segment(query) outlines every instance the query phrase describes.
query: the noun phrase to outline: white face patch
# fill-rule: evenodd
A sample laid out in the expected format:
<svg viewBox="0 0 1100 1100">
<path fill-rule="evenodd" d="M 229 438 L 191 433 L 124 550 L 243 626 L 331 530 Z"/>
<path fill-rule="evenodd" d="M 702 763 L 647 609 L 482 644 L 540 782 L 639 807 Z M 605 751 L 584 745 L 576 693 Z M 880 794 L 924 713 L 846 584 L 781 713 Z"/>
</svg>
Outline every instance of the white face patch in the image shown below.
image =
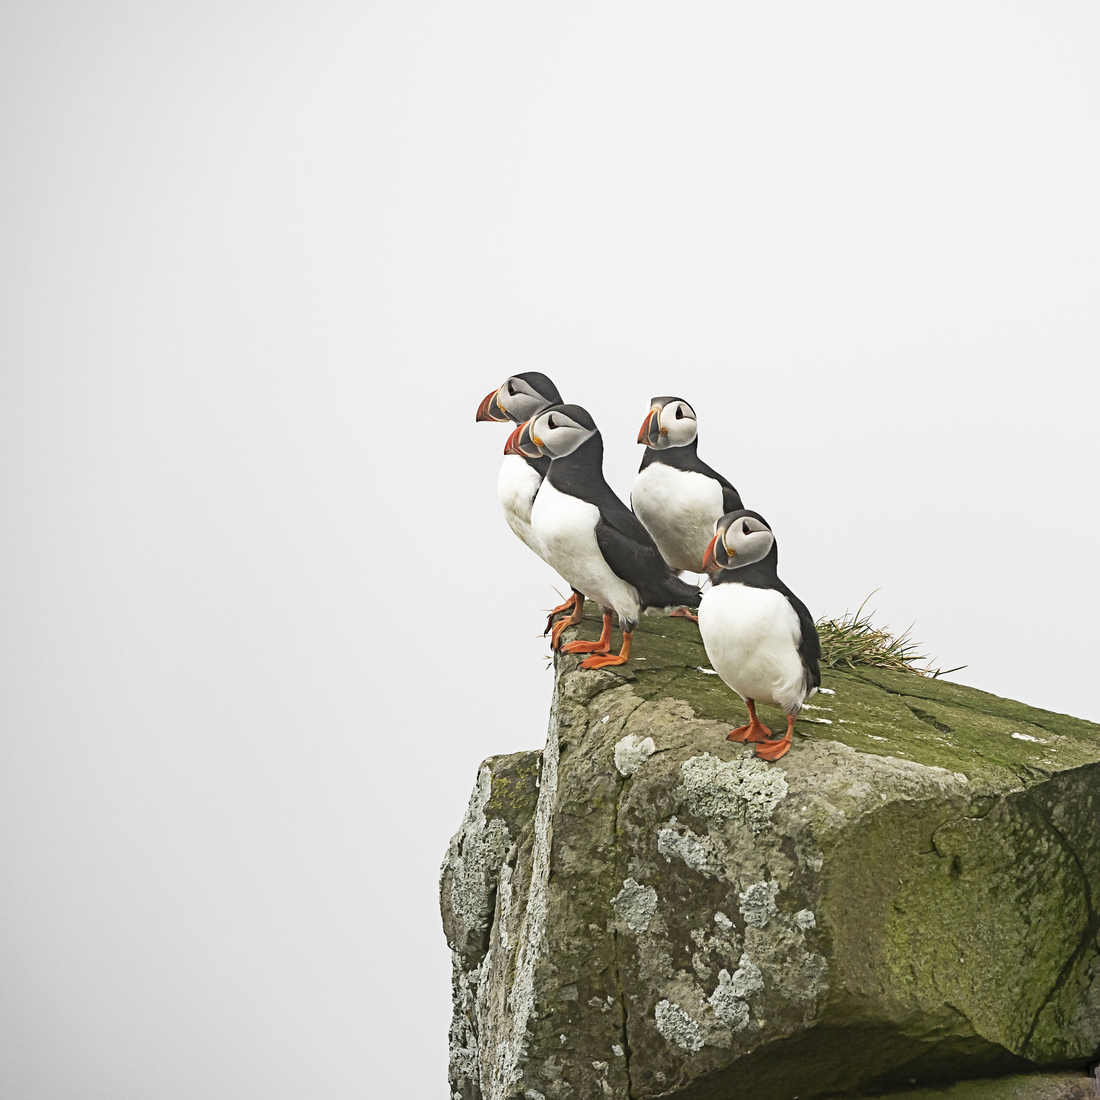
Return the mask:
<svg viewBox="0 0 1100 1100">
<path fill-rule="evenodd" d="M 547 406 L 548 402 L 546 398 L 536 392 L 528 383 L 517 377 L 511 377 L 501 386 L 496 395 L 497 404 L 513 422 L 521 423 L 529 419 Z"/>
<path fill-rule="evenodd" d="M 657 447 L 678 447 L 688 445 L 696 438 L 698 427 L 695 412 L 686 402 L 677 400 L 668 403 L 659 411 L 658 418 L 660 429 L 660 440 Z"/>
<path fill-rule="evenodd" d="M 594 434 L 594 430 L 585 427 L 572 420 L 568 415 L 556 410 L 552 410 L 537 417 L 532 423 L 530 432 L 533 441 L 537 438 L 537 443 L 542 453 L 554 459 L 570 454 Z"/>
<path fill-rule="evenodd" d="M 768 554 L 774 544 L 774 535 L 762 522 L 752 517 L 743 517 L 731 522 L 726 528 L 722 535 L 724 546 L 730 562 L 726 568 L 735 569 L 763 560 Z"/>
</svg>

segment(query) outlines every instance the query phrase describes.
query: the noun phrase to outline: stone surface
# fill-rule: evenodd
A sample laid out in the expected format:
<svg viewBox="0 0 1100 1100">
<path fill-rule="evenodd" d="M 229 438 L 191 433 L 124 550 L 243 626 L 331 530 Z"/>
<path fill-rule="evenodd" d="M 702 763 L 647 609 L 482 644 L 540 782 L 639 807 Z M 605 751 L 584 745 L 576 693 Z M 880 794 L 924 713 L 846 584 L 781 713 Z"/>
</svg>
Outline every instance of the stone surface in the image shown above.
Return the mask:
<svg viewBox="0 0 1100 1100">
<path fill-rule="evenodd" d="M 440 889 L 444 926 L 454 957 L 454 1014 L 451 1033 L 451 1100 L 642 1098 L 782 1100 L 935 1088 L 922 1095 L 1032 1099 L 1079 1095 L 1034 1089 L 1071 1087 L 1100 1050 L 1100 726 L 945 682 L 885 671 L 831 672 L 799 721 L 793 750 L 773 765 L 724 737 L 747 718 L 742 702 L 711 672 L 694 623 L 648 619 L 641 624 L 632 660 L 621 668 L 582 673 L 575 657 L 559 657 L 546 749 L 487 760 L 444 864 Z M 590 606 L 576 636 L 596 638 L 599 624 Z M 781 715 L 761 707 L 762 720 L 782 729 Z"/>
</svg>

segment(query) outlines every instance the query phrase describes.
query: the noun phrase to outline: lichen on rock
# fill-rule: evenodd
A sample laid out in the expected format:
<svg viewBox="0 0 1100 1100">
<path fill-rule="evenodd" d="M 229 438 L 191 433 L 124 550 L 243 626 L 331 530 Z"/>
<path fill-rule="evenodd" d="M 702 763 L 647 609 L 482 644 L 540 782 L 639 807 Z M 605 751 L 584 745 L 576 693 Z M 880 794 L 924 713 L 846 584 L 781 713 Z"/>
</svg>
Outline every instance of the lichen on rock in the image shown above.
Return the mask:
<svg viewBox="0 0 1100 1100">
<path fill-rule="evenodd" d="M 746 891 L 739 896 L 739 909 L 747 925 L 763 929 L 777 912 L 775 897 L 780 886 L 777 881 L 768 882 L 758 882 L 750 885 Z"/>
<path fill-rule="evenodd" d="M 688 1051 L 697 1051 L 704 1045 L 700 1025 L 677 1004 L 671 1003 L 666 999 L 659 1002 L 655 1008 L 656 1028 L 665 1039 Z"/>
<path fill-rule="evenodd" d="M 738 967 L 732 976 L 724 969 L 719 972 L 719 984 L 708 999 L 716 1017 L 723 1025 L 736 1032 L 743 1030 L 749 1023 L 750 1015 L 747 997 L 765 988 L 761 972 L 746 954 L 742 954 Z"/>
<path fill-rule="evenodd" d="M 783 770 L 750 756 L 724 761 L 706 752 L 685 761 L 681 766 L 684 800 L 691 813 L 697 816 L 721 820 L 733 818 L 745 821 L 756 834 L 766 827 L 776 806 L 786 796 L 788 788 Z"/>
<path fill-rule="evenodd" d="M 659 852 L 669 863 L 673 857 L 681 860 L 694 871 L 705 873 L 708 867 L 709 855 L 706 841 L 685 827 L 682 833 L 677 827 L 676 817 L 672 817 L 668 827 L 659 829 L 657 847 Z"/>
<path fill-rule="evenodd" d="M 622 889 L 612 900 L 616 913 L 632 932 L 639 934 L 647 930 L 657 908 L 657 894 L 653 886 L 642 886 L 632 878 L 627 878 L 623 883 Z"/>
</svg>

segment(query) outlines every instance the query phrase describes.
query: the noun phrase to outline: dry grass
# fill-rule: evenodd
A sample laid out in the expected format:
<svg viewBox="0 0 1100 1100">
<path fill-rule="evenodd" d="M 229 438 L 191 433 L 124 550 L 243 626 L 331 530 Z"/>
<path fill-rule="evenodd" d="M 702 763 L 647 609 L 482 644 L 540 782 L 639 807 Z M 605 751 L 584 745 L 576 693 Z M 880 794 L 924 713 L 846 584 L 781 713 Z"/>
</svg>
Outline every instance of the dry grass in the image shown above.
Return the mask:
<svg viewBox="0 0 1100 1100">
<path fill-rule="evenodd" d="M 915 673 L 933 678 L 961 670 L 965 665 L 946 670 L 933 668 L 927 654 L 921 653 L 921 645 L 911 639 L 911 627 L 898 636 L 871 623 L 873 613 L 864 609 L 871 592 L 854 614 L 846 613 L 840 617 L 831 619 L 823 618 L 815 622 L 822 648 L 822 666 L 828 668 L 854 668 L 861 665 Z"/>
</svg>

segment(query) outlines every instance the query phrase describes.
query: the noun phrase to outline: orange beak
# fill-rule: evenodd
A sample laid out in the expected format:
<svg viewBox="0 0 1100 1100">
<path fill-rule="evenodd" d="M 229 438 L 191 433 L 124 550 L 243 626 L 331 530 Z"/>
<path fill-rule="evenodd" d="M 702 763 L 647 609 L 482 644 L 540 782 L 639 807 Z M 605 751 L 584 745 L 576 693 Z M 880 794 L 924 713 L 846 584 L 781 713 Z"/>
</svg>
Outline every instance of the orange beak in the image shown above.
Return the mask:
<svg viewBox="0 0 1100 1100">
<path fill-rule="evenodd" d="M 504 451 L 504 455 L 514 455 L 522 457 L 528 457 L 520 447 L 520 438 L 525 428 L 527 428 L 530 422 L 529 421 L 518 425 L 509 435 Z"/>
<path fill-rule="evenodd" d="M 721 536 L 721 532 L 717 532 L 710 541 L 705 551 L 702 563 L 702 571 L 709 575 L 713 575 L 721 571 L 721 567 L 717 564 L 715 550 L 718 540 Z"/>
<path fill-rule="evenodd" d="M 508 418 L 501 413 L 496 401 L 498 390 L 494 390 L 487 395 L 478 406 L 476 417 L 476 422 L 504 422 Z"/>
<path fill-rule="evenodd" d="M 659 409 L 654 406 L 647 415 L 643 423 L 639 432 L 637 442 L 644 445 L 651 446 L 655 439 L 654 424 L 659 414 Z"/>
</svg>

